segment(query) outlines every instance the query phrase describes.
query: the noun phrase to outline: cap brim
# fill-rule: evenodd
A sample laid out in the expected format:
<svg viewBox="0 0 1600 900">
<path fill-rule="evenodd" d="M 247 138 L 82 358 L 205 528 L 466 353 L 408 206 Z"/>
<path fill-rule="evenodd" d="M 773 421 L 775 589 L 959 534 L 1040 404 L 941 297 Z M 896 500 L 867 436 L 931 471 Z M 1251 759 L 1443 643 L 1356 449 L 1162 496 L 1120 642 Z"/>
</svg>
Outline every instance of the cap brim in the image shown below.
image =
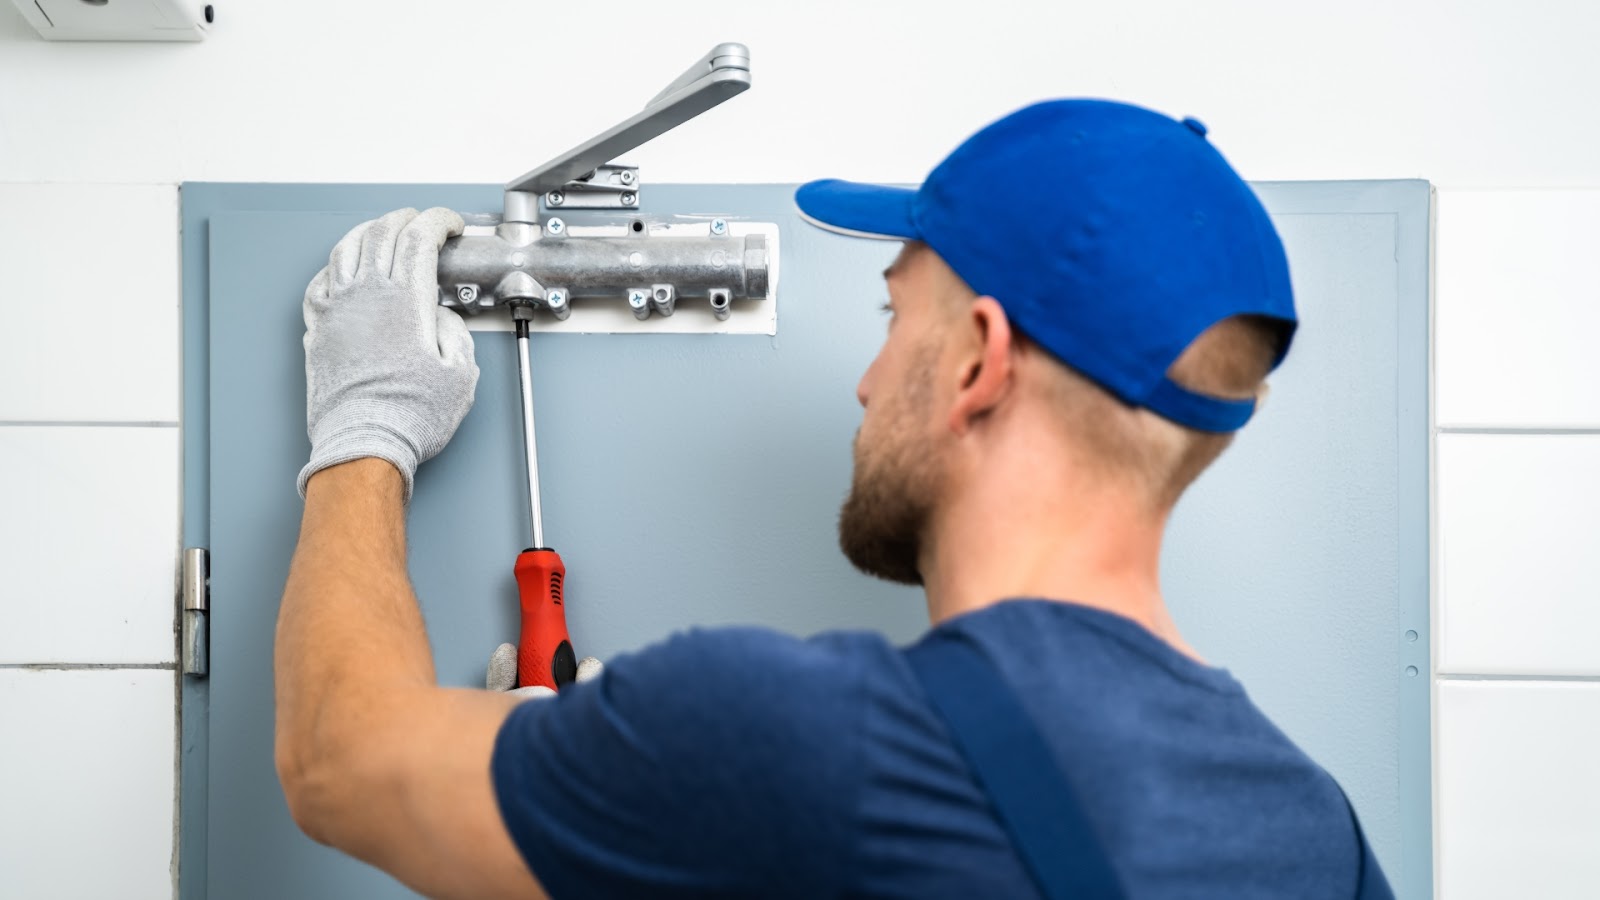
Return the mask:
<svg viewBox="0 0 1600 900">
<path fill-rule="evenodd" d="M 885 240 L 920 240 L 921 236 L 913 217 L 913 203 L 916 193 L 913 189 L 857 183 L 831 179 L 811 182 L 796 189 L 795 200 L 803 218 L 821 228 L 849 236 Z"/>
</svg>

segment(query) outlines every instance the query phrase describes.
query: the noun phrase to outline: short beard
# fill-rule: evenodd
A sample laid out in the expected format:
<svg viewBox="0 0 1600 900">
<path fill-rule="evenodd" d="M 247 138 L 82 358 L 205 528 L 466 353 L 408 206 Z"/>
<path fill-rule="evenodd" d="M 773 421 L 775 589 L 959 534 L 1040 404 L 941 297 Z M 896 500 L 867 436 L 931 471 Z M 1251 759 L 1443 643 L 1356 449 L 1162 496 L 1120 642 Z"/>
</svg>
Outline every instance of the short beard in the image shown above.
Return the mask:
<svg viewBox="0 0 1600 900">
<path fill-rule="evenodd" d="M 850 493 L 841 508 L 839 520 L 839 540 L 841 549 L 852 564 L 863 573 L 892 582 L 914 586 L 923 584 L 919 564 L 923 535 L 931 514 L 930 504 L 926 502 L 928 484 L 909 469 L 916 464 L 901 459 L 899 467 L 888 464 L 877 466 L 870 472 L 864 464 L 857 464 Z"/>
<path fill-rule="evenodd" d="M 918 586 L 923 584 L 919 563 L 924 537 L 933 513 L 933 502 L 938 492 L 938 467 L 930 448 L 919 444 L 913 437 L 928 407 L 932 364 L 931 357 L 910 384 L 894 415 L 886 416 L 886 428 L 876 446 L 863 446 L 859 430 L 854 445 L 855 464 L 850 492 L 841 508 L 838 526 L 840 547 L 851 563 L 863 573 L 895 583 Z"/>
</svg>

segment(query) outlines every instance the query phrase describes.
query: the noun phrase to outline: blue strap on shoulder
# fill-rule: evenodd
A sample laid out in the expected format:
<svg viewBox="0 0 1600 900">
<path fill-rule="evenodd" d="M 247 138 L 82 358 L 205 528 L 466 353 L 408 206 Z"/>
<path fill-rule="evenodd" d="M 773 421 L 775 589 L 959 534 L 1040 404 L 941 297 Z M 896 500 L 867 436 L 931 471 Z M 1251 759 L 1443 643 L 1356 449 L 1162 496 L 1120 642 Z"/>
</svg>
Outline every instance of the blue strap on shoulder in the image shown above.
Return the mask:
<svg viewBox="0 0 1600 900">
<path fill-rule="evenodd" d="M 1120 900 L 1126 894 L 1076 795 L 1033 722 L 992 663 L 974 644 L 954 634 L 931 635 L 906 651 L 907 660 L 1006 831 L 1045 900 Z M 1356 900 L 1394 900 L 1394 895 L 1363 832 L 1356 813 L 1345 798 L 1360 849 Z"/>
<path fill-rule="evenodd" d="M 934 707 L 951 732 L 956 747 L 967 762 L 1043 896 L 1051 900 L 1119 900 L 1126 895 L 1074 792 L 1027 713 L 990 663 L 972 643 L 950 635 L 934 635 L 907 650 L 906 655 Z"/>
</svg>

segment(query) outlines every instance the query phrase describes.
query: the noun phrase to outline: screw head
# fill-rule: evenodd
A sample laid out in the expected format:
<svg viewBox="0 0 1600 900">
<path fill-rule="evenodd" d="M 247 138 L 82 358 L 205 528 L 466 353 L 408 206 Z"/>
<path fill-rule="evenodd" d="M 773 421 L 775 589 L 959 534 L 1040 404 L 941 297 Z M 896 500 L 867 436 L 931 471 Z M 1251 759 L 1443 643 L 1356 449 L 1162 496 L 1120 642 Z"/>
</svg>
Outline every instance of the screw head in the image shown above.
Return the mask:
<svg viewBox="0 0 1600 900">
<path fill-rule="evenodd" d="M 645 292 L 641 290 L 630 290 L 628 294 L 628 302 L 630 306 L 636 309 L 643 307 L 647 302 L 647 296 Z"/>
<path fill-rule="evenodd" d="M 634 206 L 637 202 L 637 194 L 633 192 L 625 192 L 620 197 L 621 203 L 625 206 Z"/>
<path fill-rule="evenodd" d="M 727 222 L 723 219 L 718 218 L 713 220 L 710 227 L 712 235 L 723 235 L 727 233 L 728 227 Z"/>
<path fill-rule="evenodd" d="M 463 303 L 472 303 L 476 302 L 478 295 L 478 290 L 476 286 L 472 285 L 460 285 L 457 291 L 457 298 Z"/>
<path fill-rule="evenodd" d="M 567 301 L 566 293 L 561 290 L 552 290 L 547 292 L 546 299 L 547 304 L 553 308 L 559 308 L 565 305 Z"/>
<path fill-rule="evenodd" d="M 623 185 L 630 185 L 634 183 L 636 179 L 635 172 L 623 170 L 620 174 L 620 179 Z"/>
<path fill-rule="evenodd" d="M 565 224 L 561 218 L 553 217 L 546 222 L 546 229 L 549 234 L 554 235 L 559 235 L 565 232 Z"/>
<path fill-rule="evenodd" d="M 564 203 L 565 197 L 563 192 L 559 191 L 552 191 L 547 194 L 546 201 L 551 206 L 560 206 Z"/>
</svg>

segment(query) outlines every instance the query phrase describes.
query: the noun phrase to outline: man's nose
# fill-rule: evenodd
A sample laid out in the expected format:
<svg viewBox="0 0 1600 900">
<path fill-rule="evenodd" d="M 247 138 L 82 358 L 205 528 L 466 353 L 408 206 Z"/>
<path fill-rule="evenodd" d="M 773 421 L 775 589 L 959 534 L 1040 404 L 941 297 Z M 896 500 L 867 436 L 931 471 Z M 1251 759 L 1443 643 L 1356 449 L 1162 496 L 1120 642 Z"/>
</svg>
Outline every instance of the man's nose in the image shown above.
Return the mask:
<svg viewBox="0 0 1600 900">
<path fill-rule="evenodd" d="M 870 389 L 874 374 L 883 357 L 884 352 L 886 348 L 880 348 L 879 352 L 874 357 L 862 375 L 857 385 L 856 394 L 859 403 L 864 408 L 868 405 Z"/>
</svg>

